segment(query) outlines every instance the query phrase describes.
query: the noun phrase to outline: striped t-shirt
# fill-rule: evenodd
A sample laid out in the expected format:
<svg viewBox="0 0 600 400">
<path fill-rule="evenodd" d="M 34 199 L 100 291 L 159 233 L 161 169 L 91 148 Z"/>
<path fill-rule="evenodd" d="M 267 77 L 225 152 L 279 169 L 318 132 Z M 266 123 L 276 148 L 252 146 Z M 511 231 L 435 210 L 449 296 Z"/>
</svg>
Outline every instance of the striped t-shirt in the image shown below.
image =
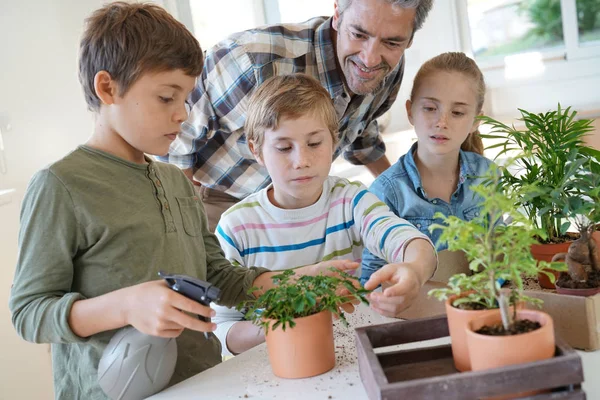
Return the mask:
<svg viewBox="0 0 600 400">
<path fill-rule="evenodd" d="M 330 177 L 324 182 L 323 193 L 315 204 L 301 209 L 282 209 L 275 206 L 268 199 L 267 192 L 271 186 L 249 196 L 223 214 L 215 232 L 227 258 L 235 265 L 246 267 L 263 266 L 273 270 L 282 270 L 329 260 L 342 259 L 360 261 L 363 249 L 367 248 L 374 254 L 390 263 L 402 262 L 406 245 L 415 238 L 430 239 L 411 224 L 392 213 L 388 206 L 367 190 L 363 184 L 336 177 Z M 218 315 L 212 321 L 218 324 L 216 334 L 222 342 L 223 354 L 230 355 L 225 344 L 228 330 L 234 323 L 243 319 L 243 315 L 236 310 L 215 306 Z"/>
</svg>

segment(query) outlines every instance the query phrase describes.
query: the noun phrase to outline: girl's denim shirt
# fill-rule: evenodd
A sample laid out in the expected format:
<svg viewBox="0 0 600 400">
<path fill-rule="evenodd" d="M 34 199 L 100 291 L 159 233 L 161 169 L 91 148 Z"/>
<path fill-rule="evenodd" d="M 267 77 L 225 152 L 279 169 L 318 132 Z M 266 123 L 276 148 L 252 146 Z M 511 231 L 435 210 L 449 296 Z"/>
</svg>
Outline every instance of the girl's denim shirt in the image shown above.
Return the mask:
<svg viewBox="0 0 600 400">
<path fill-rule="evenodd" d="M 412 153 L 418 148 L 416 142 L 408 152 L 374 181 L 369 190 L 385 202 L 396 215 L 407 220 L 423 233 L 429 236 L 436 245 L 437 252 L 447 249 L 447 242 L 437 243 L 441 233 L 438 229 L 431 233 L 428 228 L 435 223 L 441 223 L 441 220 L 433 217 L 436 212 L 440 212 L 447 216 L 453 215 L 468 221 L 478 216 L 481 208 L 480 204 L 482 199 L 470 189 L 472 185 L 476 185 L 482 182 L 481 178 L 488 170 L 493 163 L 488 159 L 476 153 L 460 150 L 459 160 L 460 166 L 459 178 L 456 190 L 452 195 L 450 204 L 443 200 L 438 198 L 429 199 L 423 189 L 420 176 Z M 364 249 L 361 268 L 361 284 L 365 283 L 373 273 L 387 263 Z"/>
</svg>

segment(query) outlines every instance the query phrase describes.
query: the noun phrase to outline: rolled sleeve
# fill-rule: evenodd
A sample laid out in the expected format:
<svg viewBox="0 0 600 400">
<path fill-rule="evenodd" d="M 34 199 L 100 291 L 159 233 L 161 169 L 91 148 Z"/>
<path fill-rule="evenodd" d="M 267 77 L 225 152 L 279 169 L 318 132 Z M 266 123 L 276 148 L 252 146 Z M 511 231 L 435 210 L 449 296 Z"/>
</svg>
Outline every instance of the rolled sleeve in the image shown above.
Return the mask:
<svg viewBox="0 0 600 400">
<path fill-rule="evenodd" d="M 216 312 L 216 316 L 212 320 L 217 326 L 216 330 L 213 332 L 221 342 L 222 346 L 222 356 L 231 356 L 235 355 L 227 348 L 227 336 L 229 331 L 236 323 L 244 320 L 242 313 L 234 309 L 222 306 L 214 305 L 210 305 Z"/>
<path fill-rule="evenodd" d="M 68 323 L 68 319 L 72 305 L 76 301 L 85 298 L 80 293 L 70 292 L 74 274 L 73 258 L 78 248 L 79 226 L 72 201 L 68 192 L 57 177 L 48 170 L 43 170 L 34 176 L 25 196 L 21 214 L 21 228 L 19 236 L 19 254 L 15 276 L 8 304 L 12 314 L 12 322 L 19 335 L 27 341 L 38 343 L 60 343 L 83 342 L 87 340 L 74 334 Z"/>
</svg>

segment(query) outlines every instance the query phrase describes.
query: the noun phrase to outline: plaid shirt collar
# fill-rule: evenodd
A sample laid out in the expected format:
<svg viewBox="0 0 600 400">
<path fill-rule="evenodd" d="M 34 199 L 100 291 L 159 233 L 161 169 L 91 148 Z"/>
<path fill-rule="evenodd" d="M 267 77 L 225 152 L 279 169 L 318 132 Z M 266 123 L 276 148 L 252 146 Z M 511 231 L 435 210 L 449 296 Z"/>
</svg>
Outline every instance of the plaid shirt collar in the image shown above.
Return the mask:
<svg viewBox="0 0 600 400">
<path fill-rule="evenodd" d="M 342 77 L 337 67 L 336 56 L 336 51 L 332 39 L 332 34 L 336 36 L 337 32 L 331 27 L 332 18 L 328 18 L 316 29 L 314 41 L 315 46 L 316 62 L 319 73 L 319 77 L 322 84 L 329 92 L 332 99 L 344 93 L 344 85 Z"/>
</svg>

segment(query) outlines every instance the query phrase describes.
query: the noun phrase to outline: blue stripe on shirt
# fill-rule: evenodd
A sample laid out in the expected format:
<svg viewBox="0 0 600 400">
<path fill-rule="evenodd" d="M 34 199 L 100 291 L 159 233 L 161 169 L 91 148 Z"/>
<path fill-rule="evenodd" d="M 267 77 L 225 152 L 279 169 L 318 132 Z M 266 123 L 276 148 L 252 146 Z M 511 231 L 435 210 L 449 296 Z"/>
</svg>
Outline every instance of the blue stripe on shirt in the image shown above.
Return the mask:
<svg viewBox="0 0 600 400">
<path fill-rule="evenodd" d="M 384 244 L 387 237 L 391 231 L 398 227 L 409 226 L 413 226 L 409 224 L 397 224 L 388 228 L 384 234 L 381 240 L 380 245 L 380 250 L 383 250 Z"/>
</svg>

